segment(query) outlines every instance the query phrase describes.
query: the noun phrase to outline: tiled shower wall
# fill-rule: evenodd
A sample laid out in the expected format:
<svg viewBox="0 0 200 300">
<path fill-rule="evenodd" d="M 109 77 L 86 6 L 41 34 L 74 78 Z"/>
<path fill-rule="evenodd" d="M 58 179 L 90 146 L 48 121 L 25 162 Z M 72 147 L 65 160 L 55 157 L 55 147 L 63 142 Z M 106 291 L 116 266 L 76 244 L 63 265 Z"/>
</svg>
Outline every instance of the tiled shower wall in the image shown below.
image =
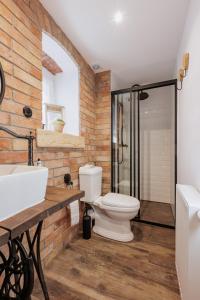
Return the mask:
<svg viewBox="0 0 200 300">
<path fill-rule="evenodd" d="M 55 38 L 73 57 L 80 67 L 80 111 L 81 135 L 85 137 L 86 145 L 85 150 L 61 149 L 41 149 L 34 147 L 34 154 L 35 160 L 39 157 L 49 169 L 49 185 L 63 187 L 63 174 L 70 172 L 74 182 L 74 186 L 78 186 L 78 169 L 83 164 L 97 162 L 103 166 L 104 170 L 104 192 L 110 189 L 110 157 L 108 141 L 109 140 L 110 104 L 110 72 L 105 72 L 96 76 L 90 67 L 71 42 L 57 25 L 38 0 L 0 0 L 0 58 L 6 77 L 6 96 L 0 108 L 0 124 L 15 131 L 19 134 L 26 134 L 31 130 L 35 133 L 35 128 L 42 128 L 42 118 L 41 114 L 42 104 L 41 92 L 42 86 L 42 73 L 41 54 L 42 50 L 41 37 L 43 30 Z M 44 263 L 49 262 L 77 232 L 78 226 L 71 227 L 70 222 L 70 210 L 64 209 L 46 220 L 43 232 L 42 251 L 42 255 Z M 26 142 L 9 137 L 4 133 L 0 131 L 0 163 L 26 163 L 27 159 L 27 146 Z M 33 110 L 33 118 L 27 119 L 23 116 L 22 111 L 24 105 L 29 105 Z"/>
<path fill-rule="evenodd" d="M 174 199 L 174 143 L 174 87 L 170 86 L 149 90 L 148 89 L 149 97 L 145 100 L 140 102 L 140 116 L 141 152 L 141 167 L 140 171 L 141 177 L 141 199 L 145 200 L 168 203 L 173 203 Z"/>
</svg>

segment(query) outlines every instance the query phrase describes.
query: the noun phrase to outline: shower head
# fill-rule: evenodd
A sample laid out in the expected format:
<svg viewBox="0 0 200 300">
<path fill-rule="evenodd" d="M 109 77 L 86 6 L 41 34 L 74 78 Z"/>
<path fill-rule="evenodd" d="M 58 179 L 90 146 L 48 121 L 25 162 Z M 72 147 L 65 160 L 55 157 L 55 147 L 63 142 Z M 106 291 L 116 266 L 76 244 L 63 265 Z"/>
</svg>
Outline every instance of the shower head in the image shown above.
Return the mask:
<svg viewBox="0 0 200 300">
<path fill-rule="evenodd" d="M 149 95 L 147 92 L 143 92 L 142 89 L 139 93 L 138 91 L 138 100 L 142 100 L 140 101 L 145 100 L 149 97 Z M 132 85 L 131 89 L 137 87 L 141 86 L 139 84 L 135 84 L 133 85 Z"/>
<path fill-rule="evenodd" d="M 139 94 L 139 98 L 138 96 L 139 100 L 146 100 L 149 96 L 150 95 L 146 92 L 141 91 Z"/>
</svg>

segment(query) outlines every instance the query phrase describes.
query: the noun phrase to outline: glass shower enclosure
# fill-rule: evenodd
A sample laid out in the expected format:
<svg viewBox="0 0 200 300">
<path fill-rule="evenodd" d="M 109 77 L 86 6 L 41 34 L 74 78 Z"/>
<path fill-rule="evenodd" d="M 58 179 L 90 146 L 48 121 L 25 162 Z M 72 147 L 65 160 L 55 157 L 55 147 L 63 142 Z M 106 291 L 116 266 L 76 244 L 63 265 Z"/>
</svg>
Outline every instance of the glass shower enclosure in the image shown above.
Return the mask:
<svg viewBox="0 0 200 300">
<path fill-rule="evenodd" d="M 176 142 L 177 138 L 176 134 L 177 96 L 177 80 L 170 80 L 163 82 L 155 83 L 141 86 L 135 85 L 128 89 L 121 90 L 112 92 L 112 191 L 133 196 L 140 200 L 140 210 L 136 220 L 152 224 L 170 227 L 174 227 L 175 221 L 175 196 L 176 174 Z"/>
</svg>

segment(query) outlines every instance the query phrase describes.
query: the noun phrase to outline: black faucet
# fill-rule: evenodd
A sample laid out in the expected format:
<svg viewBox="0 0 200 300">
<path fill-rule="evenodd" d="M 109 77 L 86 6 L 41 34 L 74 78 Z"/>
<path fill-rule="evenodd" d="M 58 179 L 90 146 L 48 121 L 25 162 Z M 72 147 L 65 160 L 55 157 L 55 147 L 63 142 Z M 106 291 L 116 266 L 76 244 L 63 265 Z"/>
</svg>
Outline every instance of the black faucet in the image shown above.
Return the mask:
<svg viewBox="0 0 200 300">
<path fill-rule="evenodd" d="M 31 130 L 29 135 L 19 135 L 16 133 L 2 126 L 0 126 L 0 131 L 3 131 L 9 134 L 14 137 L 21 139 L 24 139 L 28 141 L 28 164 L 29 166 L 33 166 L 34 165 L 33 158 L 33 141 L 35 138 L 32 134 Z"/>
</svg>

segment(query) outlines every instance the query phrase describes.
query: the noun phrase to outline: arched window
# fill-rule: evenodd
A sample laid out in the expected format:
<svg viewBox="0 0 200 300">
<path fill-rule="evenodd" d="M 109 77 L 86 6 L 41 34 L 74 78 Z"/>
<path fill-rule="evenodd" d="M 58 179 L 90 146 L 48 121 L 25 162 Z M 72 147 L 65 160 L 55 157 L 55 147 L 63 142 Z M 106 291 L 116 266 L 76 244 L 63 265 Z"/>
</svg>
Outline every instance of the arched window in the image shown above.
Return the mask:
<svg viewBox="0 0 200 300">
<path fill-rule="evenodd" d="M 44 129 L 53 130 L 53 123 L 55 119 L 63 119 L 65 123 L 64 132 L 70 134 L 79 136 L 79 99 L 79 67 L 63 47 L 54 39 L 48 34 L 43 32 L 42 37 L 42 48 L 43 52 L 42 63 L 43 67 L 42 68 L 42 100 L 43 106 L 42 113 Z"/>
</svg>

